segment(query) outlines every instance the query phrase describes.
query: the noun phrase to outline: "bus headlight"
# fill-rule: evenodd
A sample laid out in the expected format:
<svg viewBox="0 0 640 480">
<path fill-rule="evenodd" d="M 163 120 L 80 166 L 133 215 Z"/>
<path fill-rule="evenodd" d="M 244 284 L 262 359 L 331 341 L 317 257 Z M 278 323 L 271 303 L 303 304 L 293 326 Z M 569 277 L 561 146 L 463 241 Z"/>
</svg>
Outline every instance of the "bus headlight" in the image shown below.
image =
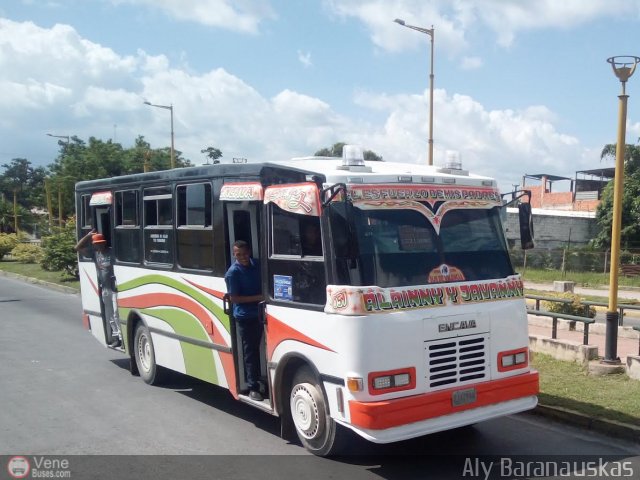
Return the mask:
<svg viewBox="0 0 640 480">
<path fill-rule="evenodd" d="M 500 352 L 498 355 L 498 371 L 502 372 L 525 367 L 528 366 L 528 348 L 522 348 L 522 349 Z"/>
<path fill-rule="evenodd" d="M 413 367 L 383 372 L 373 372 L 369 373 L 368 377 L 369 393 L 372 395 L 377 395 L 402 390 L 413 389 L 416 385 L 416 381 L 415 368 Z"/>
</svg>

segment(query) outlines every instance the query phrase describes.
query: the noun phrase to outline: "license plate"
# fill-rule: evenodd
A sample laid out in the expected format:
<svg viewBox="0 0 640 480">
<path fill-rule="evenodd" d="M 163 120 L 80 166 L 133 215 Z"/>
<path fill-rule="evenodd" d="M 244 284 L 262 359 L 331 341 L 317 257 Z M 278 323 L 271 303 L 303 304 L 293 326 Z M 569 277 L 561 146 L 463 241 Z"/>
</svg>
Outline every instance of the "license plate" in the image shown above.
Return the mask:
<svg viewBox="0 0 640 480">
<path fill-rule="evenodd" d="M 469 389 L 460 390 L 453 392 L 452 397 L 452 404 L 454 407 L 458 407 L 476 402 L 477 398 L 476 388 L 467 388 Z"/>
</svg>

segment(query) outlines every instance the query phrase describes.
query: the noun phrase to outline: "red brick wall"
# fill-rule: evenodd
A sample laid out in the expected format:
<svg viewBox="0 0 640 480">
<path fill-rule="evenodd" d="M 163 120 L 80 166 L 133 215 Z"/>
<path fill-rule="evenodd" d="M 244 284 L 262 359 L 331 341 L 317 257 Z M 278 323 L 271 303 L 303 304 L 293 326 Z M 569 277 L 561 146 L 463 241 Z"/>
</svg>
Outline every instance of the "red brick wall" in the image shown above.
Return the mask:
<svg viewBox="0 0 640 480">
<path fill-rule="evenodd" d="M 531 191 L 531 203 L 533 208 L 570 210 L 579 211 L 595 211 L 599 203 L 599 200 L 580 200 L 572 203 L 573 192 L 552 192 L 544 191 L 542 185 L 536 186 L 526 186 L 525 189 Z"/>
</svg>

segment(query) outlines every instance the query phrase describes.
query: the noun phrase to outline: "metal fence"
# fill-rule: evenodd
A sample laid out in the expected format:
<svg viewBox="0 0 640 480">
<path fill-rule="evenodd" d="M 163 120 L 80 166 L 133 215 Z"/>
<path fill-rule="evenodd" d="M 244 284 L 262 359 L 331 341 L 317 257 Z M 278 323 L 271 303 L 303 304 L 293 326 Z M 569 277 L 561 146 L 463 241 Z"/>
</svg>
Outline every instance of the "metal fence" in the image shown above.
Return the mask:
<svg viewBox="0 0 640 480">
<path fill-rule="evenodd" d="M 580 249 L 573 249 L 565 248 L 563 249 L 533 249 L 524 251 L 515 249 L 510 252 L 512 261 L 517 268 L 530 268 L 580 272 L 592 272 L 605 273 L 609 272 L 610 264 L 610 251 L 599 251 Z M 640 265 L 640 251 L 622 251 L 620 255 L 620 263 L 623 265 Z"/>
</svg>

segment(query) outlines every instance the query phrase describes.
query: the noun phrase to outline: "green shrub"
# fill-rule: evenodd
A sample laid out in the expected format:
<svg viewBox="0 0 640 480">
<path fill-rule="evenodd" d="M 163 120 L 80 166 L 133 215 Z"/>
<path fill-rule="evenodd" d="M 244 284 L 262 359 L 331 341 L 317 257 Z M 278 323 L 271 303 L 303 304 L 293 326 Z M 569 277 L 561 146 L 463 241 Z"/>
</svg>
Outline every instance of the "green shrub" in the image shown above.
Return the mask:
<svg viewBox="0 0 640 480">
<path fill-rule="evenodd" d="M 568 292 L 564 292 L 566 293 L 551 295 L 560 299 L 569 299 L 573 301 L 570 303 L 565 303 L 550 301 L 543 301 L 542 304 L 544 309 L 550 312 L 567 314 L 577 316 L 586 316 L 590 318 L 594 318 L 596 314 L 596 310 L 593 306 L 588 307 L 588 312 L 586 306 L 580 303 L 581 299 L 578 295 Z"/>
<path fill-rule="evenodd" d="M 40 262 L 43 269 L 51 271 L 61 271 L 74 278 L 78 279 L 78 271 L 77 254 L 74 248 L 76 244 L 75 233 L 75 223 L 70 221 L 64 227 L 55 229 L 55 233 L 53 235 L 43 238 L 43 247 L 44 255 L 42 261 Z"/>
<path fill-rule="evenodd" d="M 20 243 L 14 247 L 10 254 L 19 262 L 22 263 L 40 263 L 44 256 L 43 248 L 36 244 L 26 243 Z"/>
<path fill-rule="evenodd" d="M 16 246 L 19 242 L 16 234 L 12 234 L 0 233 L 0 260 L 6 255 L 10 253 Z"/>
</svg>

